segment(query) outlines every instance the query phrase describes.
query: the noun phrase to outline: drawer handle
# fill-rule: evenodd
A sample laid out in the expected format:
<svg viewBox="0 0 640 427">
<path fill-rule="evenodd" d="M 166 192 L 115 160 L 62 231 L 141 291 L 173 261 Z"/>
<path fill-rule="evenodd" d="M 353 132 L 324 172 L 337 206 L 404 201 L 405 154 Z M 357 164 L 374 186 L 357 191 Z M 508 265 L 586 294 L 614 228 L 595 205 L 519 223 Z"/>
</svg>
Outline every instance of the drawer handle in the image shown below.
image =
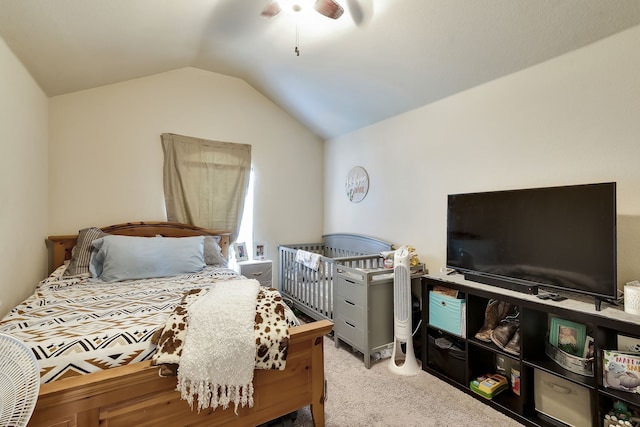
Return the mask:
<svg viewBox="0 0 640 427">
<path fill-rule="evenodd" d="M 554 383 L 547 382 L 546 385 L 553 390 L 563 394 L 569 394 L 571 393 L 571 389 L 567 387 L 562 386 Z"/>
<path fill-rule="evenodd" d="M 354 325 L 347 321 L 344 321 L 344 323 L 353 328 L 355 328 L 355 325 Z"/>
<path fill-rule="evenodd" d="M 252 276 L 256 277 L 260 276 L 264 273 L 262 272 L 257 272 L 252 274 L 254 275 Z"/>
<path fill-rule="evenodd" d="M 347 279 L 345 279 L 345 282 L 350 284 L 355 285 L 355 282 Z"/>
<path fill-rule="evenodd" d="M 354 306 L 356 305 L 352 302 L 348 300 L 344 300 L 345 302 L 346 303 L 350 305 Z"/>
<path fill-rule="evenodd" d="M 445 301 L 441 301 L 441 305 L 444 307 L 446 307 L 446 302 Z"/>
</svg>

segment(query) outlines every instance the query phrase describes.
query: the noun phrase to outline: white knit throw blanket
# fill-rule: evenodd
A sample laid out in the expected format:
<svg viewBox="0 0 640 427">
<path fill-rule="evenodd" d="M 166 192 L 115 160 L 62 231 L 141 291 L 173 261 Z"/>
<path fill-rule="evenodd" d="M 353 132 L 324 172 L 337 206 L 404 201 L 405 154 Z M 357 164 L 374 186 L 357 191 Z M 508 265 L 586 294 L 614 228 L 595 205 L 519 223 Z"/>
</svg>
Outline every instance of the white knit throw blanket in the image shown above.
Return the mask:
<svg viewBox="0 0 640 427">
<path fill-rule="evenodd" d="M 238 405 L 253 407 L 253 377 L 256 350 L 254 329 L 257 297 L 260 283 L 252 279 L 219 282 L 214 284 L 206 295 L 193 302 L 188 308 L 188 328 L 178 370 L 178 389 L 181 393 L 181 397 L 193 407 L 194 396 L 198 401 L 198 410 L 222 406 L 225 410 L 232 401 L 237 414 Z"/>
</svg>

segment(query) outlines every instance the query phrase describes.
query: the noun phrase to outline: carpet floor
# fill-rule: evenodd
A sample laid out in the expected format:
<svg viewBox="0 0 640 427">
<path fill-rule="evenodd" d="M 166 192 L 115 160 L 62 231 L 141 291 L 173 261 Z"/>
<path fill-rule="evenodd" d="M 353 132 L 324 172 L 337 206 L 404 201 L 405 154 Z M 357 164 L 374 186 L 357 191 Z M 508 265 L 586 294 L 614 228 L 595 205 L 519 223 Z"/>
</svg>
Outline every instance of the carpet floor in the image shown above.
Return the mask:
<svg viewBox="0 0 640 427">
<path fill-rule="evenodd" d="M 325 404 L 325 415 L 326 427 L 369 427 L 374 426 L 395 427 L 427 427 L 462 426 L 485 427 L 521 427 L 519 423 L 470 396 L 423 371 L 414 376 L 403 376 L 394 374 L 388 369 L 389 359 L 384 359 L 373 362 L 370 370 L 364 367 L 362 354 L 352 351 L 351 347 L 343 343 L 336 349 L 332 337 L 324 337 L 325 361 L 325 377 L 327 381 L 327 400 Z M 309 406 L 298 411 L 293 427 L 309 427 L 313 425 Z"/>
</svg>

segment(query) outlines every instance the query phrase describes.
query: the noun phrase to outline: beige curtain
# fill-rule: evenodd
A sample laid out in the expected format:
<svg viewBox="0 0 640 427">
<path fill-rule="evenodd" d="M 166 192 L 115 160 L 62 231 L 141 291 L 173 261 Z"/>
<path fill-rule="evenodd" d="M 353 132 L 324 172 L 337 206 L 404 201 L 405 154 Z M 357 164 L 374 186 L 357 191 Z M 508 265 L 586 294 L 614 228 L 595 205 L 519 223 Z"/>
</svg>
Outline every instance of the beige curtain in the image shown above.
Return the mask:
<svg viewBox="0 0 640 427">
<path fill-rule="evenodd" d="M 164 183 L 165 201 L 168 220 L 184 223 L 215 230 L 228 230 L 232 232 L 231 241 L 235 241 L 238 234 L 248 186 L 251 166 L 251 145 L 207 140 L 173 134 L 165 133 L 161 137 L 164 154 Z"/>
</svg>

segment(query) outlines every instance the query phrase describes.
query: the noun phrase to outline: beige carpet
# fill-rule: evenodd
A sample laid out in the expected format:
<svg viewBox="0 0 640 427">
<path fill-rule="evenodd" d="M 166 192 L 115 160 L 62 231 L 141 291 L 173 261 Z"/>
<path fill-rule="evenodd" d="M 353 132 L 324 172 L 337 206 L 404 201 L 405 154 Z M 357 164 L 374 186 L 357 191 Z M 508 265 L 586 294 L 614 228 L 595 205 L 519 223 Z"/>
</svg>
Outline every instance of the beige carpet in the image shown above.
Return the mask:
<svg viewBox="0 0 640 427">
<path fill-rule="evenodd" d="M 467 426 L 480 427 L 513 427 L 522 425 L 468 395 L 421 370 L 416 376 L 401 376 L 391 373 L 388 368 L 389 359 L 384 359 L 373 362 L 370 369 L 365 369 L 361 354 L 352 352 L 351 347 L 342 343 L 339 349 L 335 348 L 333 339 L 326 336 L 324 341 L 325 357 L 325 377 L 327 381 L 327 400 L 325 404 L 326 427 L 384 426 L 421 427 Z M 293 425 L 300 427 L 313 426 L 310 411 L 307 407 L 300 410 Z"/>
</svg>

